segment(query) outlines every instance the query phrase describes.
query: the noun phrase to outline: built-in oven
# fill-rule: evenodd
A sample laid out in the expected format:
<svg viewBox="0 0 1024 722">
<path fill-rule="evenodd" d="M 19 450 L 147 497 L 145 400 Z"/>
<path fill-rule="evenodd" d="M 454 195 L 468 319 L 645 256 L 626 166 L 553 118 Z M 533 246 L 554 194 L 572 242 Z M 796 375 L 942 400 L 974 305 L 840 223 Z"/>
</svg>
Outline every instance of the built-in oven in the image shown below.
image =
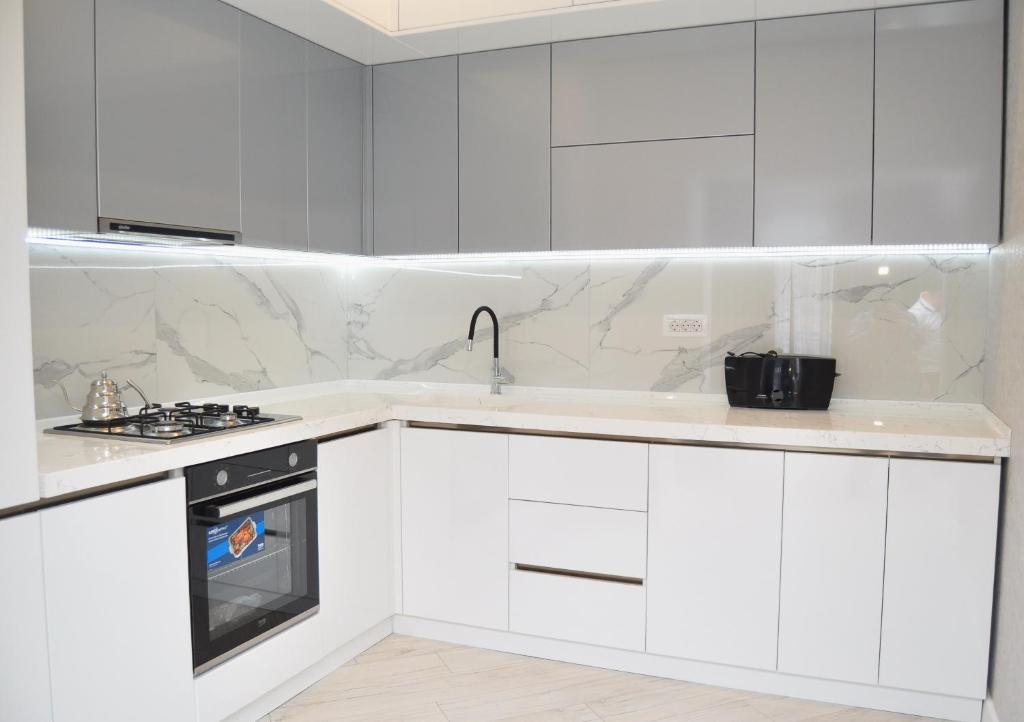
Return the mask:
<svg viewBox="0 0 1024 722">
<path fill-rule="evenodd" d="M 317 612 L 319 601 L 317 506 L 317 449 L 315 441 L 305 441 L 186 468 L 188 535 L 194 673 L 199 674 Z"/>
</svg>

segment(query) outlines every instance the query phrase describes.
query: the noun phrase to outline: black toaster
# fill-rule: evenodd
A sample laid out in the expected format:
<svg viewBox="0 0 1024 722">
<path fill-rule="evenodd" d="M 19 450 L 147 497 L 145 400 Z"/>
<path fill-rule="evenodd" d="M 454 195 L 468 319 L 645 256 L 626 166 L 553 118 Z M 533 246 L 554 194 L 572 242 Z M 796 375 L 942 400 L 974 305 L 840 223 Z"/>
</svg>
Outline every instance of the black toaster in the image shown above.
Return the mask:
<svg viewBox="0 0 1024 722">
<path fill-rule="evenodd" d="M 727 395 L 730 405 L 736 407 L 824 410 L 829 407 L 836 377 L 836 360 L 830 357 L 778 354 L 774 350 L 764 354 L 749 352 L 737 355 L 730 352 L 724 362 Z"/>
</svg>

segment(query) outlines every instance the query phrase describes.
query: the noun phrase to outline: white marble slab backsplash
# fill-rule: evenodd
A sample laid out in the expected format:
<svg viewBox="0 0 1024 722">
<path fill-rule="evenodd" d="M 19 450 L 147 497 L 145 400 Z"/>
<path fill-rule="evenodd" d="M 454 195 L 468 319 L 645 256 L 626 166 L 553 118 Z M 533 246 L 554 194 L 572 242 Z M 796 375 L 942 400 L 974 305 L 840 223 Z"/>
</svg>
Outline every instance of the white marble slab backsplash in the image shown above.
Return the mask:
<svg viewBox="0 0 1024 722">
<path fill-rule="evenodd" d="M 469 316 L 476 305 L 490 304 L 501 317 L 503 368 L 519 385 L 724 393 L 721 362 L 727 351 L 768 350 L 833 355 L 839 359 L 838 398 L 981 402 L 988 275 L 988 256 L 907 256 L 603 260 L 465 261 L 423 264 L 340 260 L 336 263 L 206 257 L 195 255 L 33 245 L 31 279 L 37 414 L 40 418 L 67 413 L 57 382 L 66 382 L 74 398 L 82 397 L 89 380 L 106 368 L 115 379 L 133 378 L 161 402 L 347 378 L 485 383 L 490 373 L 490 325 L 483 318 L 473 353 L 465 352 Z M 663 314 L 707 314 L 710 328 L 707 338 L 663 337 Z"/>
</svg>

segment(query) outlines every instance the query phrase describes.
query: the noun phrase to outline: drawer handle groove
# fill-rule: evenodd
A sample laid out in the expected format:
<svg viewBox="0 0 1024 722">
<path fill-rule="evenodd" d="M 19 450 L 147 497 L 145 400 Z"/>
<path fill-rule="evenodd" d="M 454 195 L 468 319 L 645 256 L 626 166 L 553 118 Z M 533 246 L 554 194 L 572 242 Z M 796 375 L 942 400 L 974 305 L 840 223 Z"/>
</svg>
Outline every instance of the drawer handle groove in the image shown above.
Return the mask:
<svg viewBox="0 0 1024 722">
<path fill-rule="evenodd" d="M 514 567 L 516 571 L 572 577 L 591 580 L 609 582 L 639 586 L 643 586 L 643 578 L 638 578 L 579 571 L 516 563 Z"/>
</svg>

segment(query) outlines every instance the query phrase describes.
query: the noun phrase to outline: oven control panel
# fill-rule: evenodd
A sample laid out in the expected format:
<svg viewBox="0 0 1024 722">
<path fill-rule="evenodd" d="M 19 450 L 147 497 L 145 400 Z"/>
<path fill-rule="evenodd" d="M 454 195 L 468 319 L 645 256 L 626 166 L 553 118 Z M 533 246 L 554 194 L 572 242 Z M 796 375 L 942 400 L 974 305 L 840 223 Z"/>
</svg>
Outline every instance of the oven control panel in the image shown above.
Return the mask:
<svg viewBox="0 0 1024 722">
<path fill-rule="evenodd" d="M 297 474 L 315 470 L 317 463 L 317 444 L 314 439 L 294 443 L 193 466 L 186 469 L 187 500 L 190 504 L 277 481 Z"/>
</svg>

